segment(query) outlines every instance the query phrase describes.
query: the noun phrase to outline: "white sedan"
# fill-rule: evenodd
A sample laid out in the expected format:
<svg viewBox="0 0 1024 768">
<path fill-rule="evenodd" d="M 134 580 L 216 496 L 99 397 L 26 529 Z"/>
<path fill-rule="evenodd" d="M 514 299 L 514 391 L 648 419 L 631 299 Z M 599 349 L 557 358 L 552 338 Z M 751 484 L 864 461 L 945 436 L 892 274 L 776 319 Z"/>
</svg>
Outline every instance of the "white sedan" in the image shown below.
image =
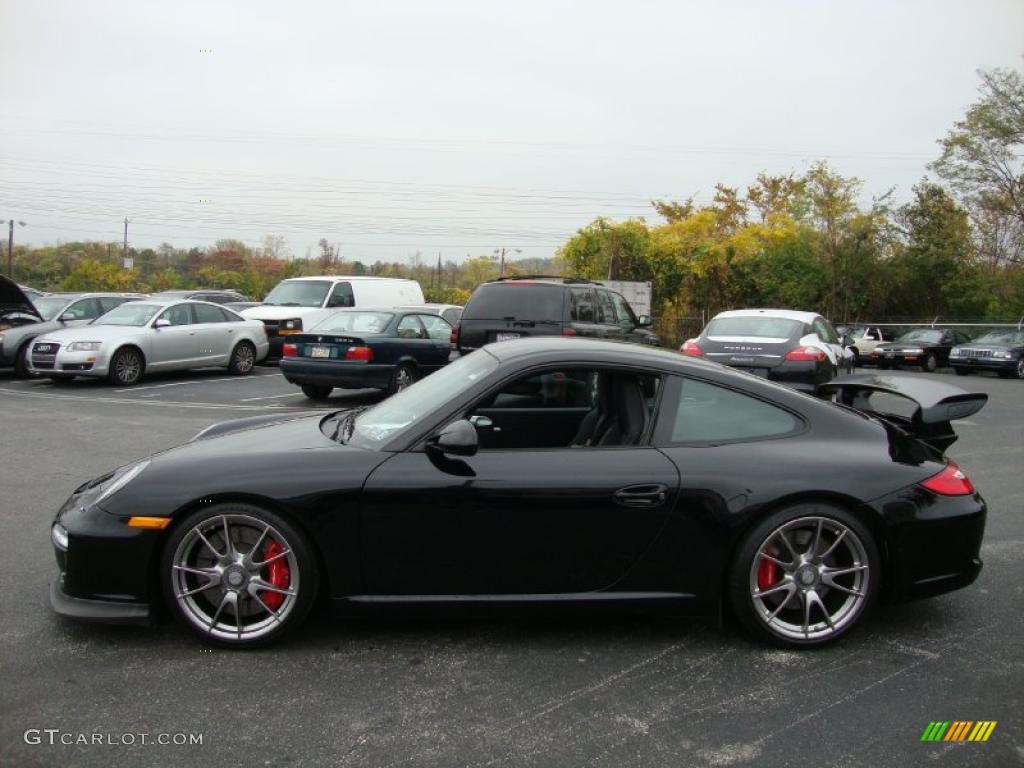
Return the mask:
<svg viewBox="0 0 1024 768">
<path fill-rule="evenodd" d="M 172 300 L 165 301 L 141 300 L 124 304 L 99 317 L 89 325 L 46 333 L 34 340 L 28 360 L 30 373 L 61 381 L 79 376 L 105 378 L 115 385 L 133 385 L 147 372 L 179 370 L 203 367 L 226 366 L 231 373 L 242 375 L 250 373 L 256 363 L 268 355 L 269 345 L 263 323 L 255 320 L 247 320 L 231 310 L 209 302 Z"/>
</svg>

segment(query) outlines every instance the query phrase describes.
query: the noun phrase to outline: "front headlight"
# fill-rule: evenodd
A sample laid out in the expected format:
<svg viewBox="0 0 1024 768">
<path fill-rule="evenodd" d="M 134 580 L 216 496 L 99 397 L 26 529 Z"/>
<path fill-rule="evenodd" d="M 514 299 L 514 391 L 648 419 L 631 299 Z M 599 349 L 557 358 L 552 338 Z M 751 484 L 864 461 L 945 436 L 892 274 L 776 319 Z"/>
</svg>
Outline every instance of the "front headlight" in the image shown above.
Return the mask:
<svg viewBox="0 0 1024 768">
<path fill-rule="evenodd" d="M 959 348 L 953 348 L 950 353 L 951 358 L 952 357 L 958 357 L 962 355 L 963 351 Z"/>
<path fill-rule="evenodd" d="M 55 523 L 52 527 L 51 532 L 51 540 L 55 547 L 66 552 L 68 549 L 68 532 L 64 526 L 59 523 Z"/>
<path fill-rule="evenodd" d="M 999 352 L 994 354 L 994 357 L 1001 359 L 1011 359 L 1014 357 L 1013 353 L 1006 351 L 1008 352 Z"/>
<path fill-rule="evenodd" d="M 4 334 L 0 333 L 0 347 L 2 347 L 4 339 Z"/>
<path fill-rule="evenodd" d="M 103 342 L 95 341 L 79 341 L 77 342 L 72 342 L 68 347 L 68 351 L 97 351 Z"/>
<path fill-rule="evenodd" d="M 124 487 L 141 473 L 150 464 L 150 460 L 144 460 L 136 464 L 125 467 L 115 472 L 105 481 L 92 489 L 94 491 L 100 491 L 100 495 L 91 501 L 94 504 L 98 504 Z"/>
<path fill-rule="evenodd" d="M 921 348 L 913 348 L 904 350 L 905 354 L 918 355 L 923 354 L 924 350 Z"/>
<path fill-rule="evenodd" d="M 302 320 L 300 319 L 283 320 L 280 327 L 286 330 L 302 330 Z"/>
</svg>

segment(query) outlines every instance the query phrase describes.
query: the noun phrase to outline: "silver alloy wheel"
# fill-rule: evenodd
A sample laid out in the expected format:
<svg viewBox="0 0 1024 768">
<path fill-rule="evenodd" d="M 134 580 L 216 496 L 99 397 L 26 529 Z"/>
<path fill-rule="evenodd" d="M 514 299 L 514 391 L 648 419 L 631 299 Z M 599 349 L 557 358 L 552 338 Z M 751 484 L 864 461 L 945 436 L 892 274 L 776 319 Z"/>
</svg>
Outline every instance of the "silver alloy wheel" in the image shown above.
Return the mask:
<svg viewBox="0 0 1024 768">
<path fill-rule="evenodd" d="M 938 367 L 936 358 L 934 354 L 928 354 L 925 359 L 924 368 L 927 372 L 934 372 Z"/>
<path fill-rule="evenodd" d="M 408 387 L 413 383 L 413 377 L 410 369 L 406 366 L 402 366 L 396 371 L 395 378 L 395 391 L 398 392 L 402 391 Z"/>
<path fill-rule="evenodd" d="M 1018 361 L 1016 369 L 1016 375 L 1018 379 L 1024 379 L 1024 355 Z"/>
<path fill-rule="evenodd" d="M 235 370 L 241 373 L 247 373 L 254 367 L 255 351 L 248 343 L 241 343 L 235 349 L 234 354 L 235 358 L 234 365 Z"/>
<path fill-rule="evenodd" d="M 296 605 L 300 587 L 300 575 L 296 556 L 290 544 L 278 529 L 258 518 L 244 514 L 224 514 L 205 519 L 188 531 L 177 546 L 172 561 L 171 588 L 183 615 L 199 630 L 217 639 L 239 641 L 256 640 L 284 624 Z M 268 568 L 281 561 L 287 566 L 287 584 L 282 586 L 269 581 Z M 273 606 L 267 604 L 266 593 L 281 595 L 280 604 Z M 275 547 L 275 554 L 265 555 L 271 545 Z"/>
<path fill-rule="evenodd" d="M 853 530 L 832 518 L 814 516 L 797 518 L 776 528 L 759 546 L 750 568 L 749 591 L 757 615 L 768 630 L 784 638 L 795 640 L 822 640 L 843 630 L 857 618 L 864 608 L 869 592 L 869 562 L 864 544 Z"/>
<path fill-rule="evenodd" d="M 117 354 L 115 362 L 115 375 L 119 381 L 125 384 L 130 384 L 135 382 L 139 377 L 141 373 L 141 361 L 138 354 L 129 350 L 126 350 Z"/>
</svg>

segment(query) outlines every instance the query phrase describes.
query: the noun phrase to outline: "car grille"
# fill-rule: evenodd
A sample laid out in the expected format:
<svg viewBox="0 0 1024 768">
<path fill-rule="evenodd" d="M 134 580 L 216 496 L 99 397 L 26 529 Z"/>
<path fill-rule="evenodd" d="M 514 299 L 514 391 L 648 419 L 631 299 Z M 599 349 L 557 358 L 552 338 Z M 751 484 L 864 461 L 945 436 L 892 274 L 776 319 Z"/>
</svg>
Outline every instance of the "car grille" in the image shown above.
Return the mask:
<svg viewBox="0 0 1024 768">
<path fill-rule="evenodd" d="M 57 353 L 60 347 L 60 343 L 46 342 L 37 343 L 33 344 L 31 358 L 32 366 L 38 369 L 53 369 L 55 365 L 55 361 Z"/>
<path fill-rule="evenodd" d="M 970 359 L 991 358 L 993 355 L 993 350 L 975 349 L 961 349 L 961 355 Z"/>
</svg>

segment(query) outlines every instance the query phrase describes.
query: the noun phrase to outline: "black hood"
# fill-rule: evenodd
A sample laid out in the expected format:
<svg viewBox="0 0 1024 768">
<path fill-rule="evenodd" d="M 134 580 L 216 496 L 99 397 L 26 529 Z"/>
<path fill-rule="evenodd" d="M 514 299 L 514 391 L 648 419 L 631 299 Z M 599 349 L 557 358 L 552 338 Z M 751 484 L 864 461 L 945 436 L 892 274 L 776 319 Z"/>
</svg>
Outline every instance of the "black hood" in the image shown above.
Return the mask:
<svg viewBox="0 0 1024 768">
<path fill-rule="evenodd" d="M 0 276 L 0 316 L 12 313 L 18 313 L 32 316 L 39 321 L 43 320 L 41 315 L 18 285 L 5 276 Z"/>
</svg>

